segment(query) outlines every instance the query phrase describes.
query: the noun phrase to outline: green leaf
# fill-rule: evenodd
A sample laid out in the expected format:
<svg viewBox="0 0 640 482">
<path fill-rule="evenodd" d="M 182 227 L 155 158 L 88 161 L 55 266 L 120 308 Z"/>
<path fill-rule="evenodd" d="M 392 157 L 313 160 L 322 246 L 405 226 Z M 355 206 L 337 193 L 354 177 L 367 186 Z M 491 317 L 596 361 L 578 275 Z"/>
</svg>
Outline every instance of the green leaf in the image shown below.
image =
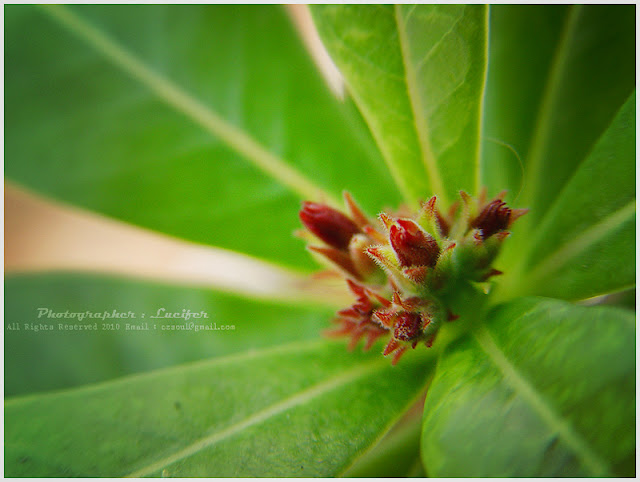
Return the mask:
<svg viewBox="0 0 640 482">
<path fill-rule="evenodd" d="M 478 328 L 474 334 L 449 347 L 440 361 L 425 403 L 422 452 L 428 475 L 433 476 L 515 477 L 596 476 L 633 475 L 635 468 L 635 328 L 633 312 L 609 307 L 579 307 L 563 302 L 538 298 L 521 298 L 496 309 L 489 316 L 487 324 Z"/>
<path fill-rule="evenodd" d="M 420 452 L 420 440 L 421 428 L 420 417 L 423 404 L 419 403 L 395 426 L 385 436 L 379 443 L 361 457 L 343 473 L 338 475 L 349 478 L 360 477 L 380 478 L 385 477 L 424 477 Z"/>
<path fill-rule="evenodd" d="M 327 48 L 343 73 L 350 92 L 365 118 L 397 182 L 408 201 L 414 202 L 435 193 L 445 202 L 455 197 L 460 189 L 472 192 L 477 188 L 478 178 L 480 114 L 486 67 L 487 8 L 483 6 L 437 5 L 400 5 L 395 7 L 382 5 L 322 5 L 311 8 L 315 21 Z"/>
<path fill-rule="evenodd" d="M 523 268 L 505 285 L 515 284 L 519 278 L 523 291 L 530 293 L 575 300 L 622 290 L 635 285 L 635 266 L 631 261 L 635 256 L 635 179 L 633 175 L 636 158 L 635 121 L 636 99 L 635 92 L 623 106 L 610 126 L 561 192 L 552 208 L 538 226 L 530 244 L 532 249 L 528 255 L 522 252 Z"/>
<path fill-rule="evenodd" d="M 620 6 L 572 5 L 567 11 L 562 33 L 556 47 L 551 68 L 544 84 L 544 93 L 540 102 L 534 131 L 526 156 L 525 202 L 532 210 L 526 222 L 533 226 L 540 220 L 570 177 L 590 151 L 600 136 L 608 127 L 622 104 L 627 100 L 635 85 L 635 7 L 631 5 Z"/>
<path fill-rule="evenodd" d="M 415 352 L 395 368 L 377 353 L 348 353 L 342 344 L 323 341 L 249 352 L 57 394 L 16 399 L 5 403 L 5 474 L 9 476 L 216 476 L 220 477 L 265 476 L 327 476 L 337 473 L 383 432 L 416 397 L 423 388 L 432 360 L 427 351 Z"/>
<path fill-rule="evenodd" d="M 301 198 L 338 198 L 343 189 L 351 190 L 365 206 L 376 211 L 382 203 L 397 204 L 398 197 L 368 131 L 352 107 L 335 99 L 325 86 L 282 8 L 273 6 L 247 6 L 94 5 L 88 6 L 7 6 L 5 44 L 6 96 L 5 168 L 7 177 L 49 195 L 129 222 L 195 241 L 224 247 L 296 267 L 312 267 L 312 260 L 291 233 L 300 226 L 297 216 Z"/>
<path fill-rule="evenodd" d="M 549 74 L 555 49 L 560 40 L 567 11 L 567 6 L 523 5 L 502 5 L 490 5 L 489 58 L 483 121 L 483 183 L 492 195 L 508 188 L 511 201 L 519 194 L 523 181 L 523 171 L 519 161 L 526 160 L 546 80 Z"/>
<path fill-rule="evenodd" d="M 5 281 L 5 375 L 4 392 L 6 396 L 71 387 L 197 360 L 299 341 L 320 338 L 323 330 L 329 327 L 333 312 L 327 308 L 295 306 L 262 302 L 191 287 L 180 287 L 138 281 L 78 275 L 51 275 L 9 276 Z M 53 313 L 113 313 L 135 313 L 136 319 L 100 319 L 54 318 L 49 313 L 39 316 L 40 308 L 49 309 Z M 206 312 L 208 319 L 151 319 L 162 308 L 165 313 L 182 313 L 183 309 L 196 313 Z M 162 326 L 186 326 L 191 321 L 200 325 L 212 325 L 220 329 L 216 331 L 166 331 Z M 97 331 L 60 330 L 59 325 L 91 325 L 96 324 Z M 147 326 L 148 330 L 127 329 L 128 324 L 131 328 Z M 233 324 L 233 330 L 220 330 Z"/>
</svg>

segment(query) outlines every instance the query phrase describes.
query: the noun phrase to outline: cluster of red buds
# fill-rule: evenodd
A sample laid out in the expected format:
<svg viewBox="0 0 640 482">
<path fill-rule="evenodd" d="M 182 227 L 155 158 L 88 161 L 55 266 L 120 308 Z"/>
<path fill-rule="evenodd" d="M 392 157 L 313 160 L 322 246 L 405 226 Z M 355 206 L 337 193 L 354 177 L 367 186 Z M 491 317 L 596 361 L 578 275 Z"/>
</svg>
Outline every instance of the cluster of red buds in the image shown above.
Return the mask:
<svg viewBox="0 0 640 482">
<path fill-rule="evenodd" d="M 315 239 L 322 241 L 322 245 L 310 245 L 308 249 L 317 254 L 345 276 L 350 290 L 356 298 L 354 305 L 338 312 L 335 321 L 340 327 L 329 332 L 328 336 L 349 336 L 351 350 L 364 338 L 368 349 L 381 337 L 391 335 L 383 352 L 385 356 L 393 354 L 394 366 L 409 347 L 415 348 L 421 341 L 430 347 L 443 323 L 456 320 L 455 307 L 449 305 L 450 293 L 464 283 L 484 282 L 501 272 L 491 267 L 514 221 L 525 213 L 527 209 L 510 209 L 503 200 L 505 191 L 489 202 L 484 191 L 475 199 L 461 191 L 461 202 L 457 202 L 444 214 L 437 208 L 435 196 L 423 203 L 415 216 L 381 213 L 376 220 L 370 218 L 361 210 L 348 193 L 343 194 L 348 215 L 324 204 L 305 202 L 300 212 L 300 220 Z"/>
</svg>

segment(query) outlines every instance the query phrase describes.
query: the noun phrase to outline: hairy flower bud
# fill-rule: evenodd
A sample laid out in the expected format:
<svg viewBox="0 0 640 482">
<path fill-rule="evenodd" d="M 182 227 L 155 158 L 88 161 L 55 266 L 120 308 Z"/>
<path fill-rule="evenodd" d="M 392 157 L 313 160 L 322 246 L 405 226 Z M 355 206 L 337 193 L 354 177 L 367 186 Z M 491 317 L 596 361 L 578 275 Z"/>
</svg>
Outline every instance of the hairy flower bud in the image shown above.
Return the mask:
<svg viewBox="0 0 640 482">
<path fill-rule="evenodd" d="M 509 225 L 512 210 L 507 206 L 505 202 L 499 199 L 496 199 L 484 207 L 483 211 L 471 222 L 471 227 L 479 229 L 482 231 L 482 238 L 486 239 L 498 232 L 506 229 Z"/>
<path fill-rule="evenodd" d="M 422 320 L 419 314 L 414 312 L 400 312 L 397 316 L 394 332 L 394 338 L 403 341 L 410 341 L 420 336 Z"/>
<path fill-rule="evenodd" d="M 346 250 L 353 235 L 360 232 L 358 226 L 349 218 L 340 212 L 326 205 L 312 202 L 305 202 L 302 209 L 299 214 L 301 220 L 307 229 L 330 246 L 340 250 Z"/>
<path fill-rule="evenodd" d="M 356 299 L 352 305 L 339 311 L 334 321 L 339 326 L 326 334 L 350 338 L 348 346 L 351 350 L 364 338 L 366 350 L 384 336 L 387 340 L 382 355 L 390 357 L 394 366 L 406 352 L 422 343 L 429 349 L 441 331 L 448 332 L 452 338 L 469 329 L 473 313 L 459 312 L 459 300 L 469 297 L 480 303 L 489 292 L 489 279 L 503 273 L 492 266 L 514 222 L 529 210 L 511 208 L 503 201 L 506 191 L 489 201 L 484 188 L 476 198 L 460 190 L 461 202 L 455 202 L 443 213 L 437 208 L 435 195 L 423 204 L 417 213 L 413 213 L 406 207 L 391 213 L 381 212 L 375 220 L 365 215 L 348 193 L 344 193 L 346 209 L 345 214 L 325 205 L 305 202 L 299 216 L 307 229 L 305 239 L 313 243 L 312 234 L 325 242 L 327 246 L 308 246 L 309 250 L 322 256 L 341 272 Z M 460 317 L 457 328 L 448 328 L 449 323 Z"/>
<path fill-rule="evenodd" d="M 410 220 L 398 219 L 396 224 L 392 225 L 389 230 L 391 244 L 402 266 L 427 266 L 432 267 L 436 264 L 439 254 L 439 248 L 437 243 L 432 236 L 425 232 L 414 222 Z"/>
</svg>

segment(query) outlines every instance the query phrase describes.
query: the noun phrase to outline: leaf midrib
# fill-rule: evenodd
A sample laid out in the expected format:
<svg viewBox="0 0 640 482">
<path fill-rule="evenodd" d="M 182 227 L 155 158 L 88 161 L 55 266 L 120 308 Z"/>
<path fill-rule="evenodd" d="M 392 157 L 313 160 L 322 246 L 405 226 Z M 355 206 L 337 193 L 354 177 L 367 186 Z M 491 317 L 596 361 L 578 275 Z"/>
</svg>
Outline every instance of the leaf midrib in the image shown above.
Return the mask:
<svg viewBox="0 0 640 482">
<path fill-rule="evenodd" d="M 481 95 L 478 112 L 478 137 L 476 145 L 476 165 L 475 188 L 476 194 L 479 195 L 482 189 L 483 179 L 484 161 L 482 155 L 482 140 L 484 136 L 485 124 L 485 106 L 487 95 L 489 68 L 490 38 L 489 34 L 490 28 L 490 13 L 491 5 L 485 6 L 485 49 L 484 53 L 485 57 Z"/>
<path fill-rule="evenodd" d="M 41 5 L 40 7 L 56 21 L 69 31 L 75 34 L 116 66 L 146 87 L 168 105 L 187 117 L 204 129 L 221 140 L 255 166 L 281 183 L 303 198 L 322 200 L 338 206 L 338 201 L 289 164 L 269 151 L 249 135 L 230 124 L 177 85 L 150 68 L 140 59 L 136 57 L 93 25 L 71 11 L 68 7 L 59 5 Z"/>
<path fill-rule="evenodd" d="M 597 147 L 607 136 L 609 129 L 605 129 L 593 146 L 591 150 L 578 165 L 571 177 L 569 178 L 547 210 L 536 225 L 527 242 L 520 252 L 518 259 L 514 260 L 512 268 L 513 294 L 522 288 L 537 282 L 542 278 L 565 267 L 570 261 L 598 241 L 604 238 L 611 230 L 615 229 L 628 219 L 624 216 L 629 216 L 635 212 L 635 198 L 622 207 L 610 212 L 606 216 L 574 236 L 562 245 L 558 246 L 541 260 L 537 260 L 533 267 L 531 258 L 533 251 L 544 241 L 550 226 L 562 205 L 562 201 L 566 199 L 574 185 L 574 180 L 581 175 L 583 167 L 594 153 Z M 636 93 L 632 93 L 625 103 L 629 101 Z M 522 228 L 529 229 L 531 225 Z M 617 115 L 623 110 L 622 106 Z"/>
<path fill-rule="evenodd" d="M 365 376 L 383 364 L 387 360 L 381 359 L 376 360 L 361 364 L 347 371 L 288 397 L 232 425 L 203 437 L 171 455 L 163 458 L 129 474 L 125 477 L 142 477 L 150 475 L 178 461 L 188 457 L 208 448 L 225 439 L 233 436 L 252 426 L 261 424 L 269 419 L 295 407 L 303 405 L 322 395 Z"/>
<path fill-rule="evenodd" d="M 428 387 L 431 382 L 435 372 L 435 370 L 431 370 L 431 373 L 425 378 L 424 382 L 419 389 L 416 394 L 397 415 L 397 416 L 392 419 L 383 430 L 381 430 L 377 438 L 348 464 L 335 476 L 339 478 L 349 477 L 348 472 L 362 459 L 375 449 L 396 425 L 406 414 L 409 409 L 416 404 L 421 397 L 424 397 Z M 421 456 L 416 457 L 420 463 L 421 468 L 422 467 Z M 417 423 L 420 424 L 421 417 L 418 417 Z"/>
<path fill-rule="evenodd" d="M 477 343 L 503 375 L 507 383 L 522 397 L 547 425 L 576 455 L 584 467 L 594 476 L 611 476 L 611 470 L 609 466 L 589 445 L 577 431 L 565 420 L 561 417 L 551 405 L 512 364 L 495 342 L 486 327 L 480 326 L 473 333 Z"/>
<path fill-rule="evenodd" d="M 574 258 L 594 244 L 605 237 L 608 233 L 614 230 L 630 219 L 635 213 L 636 200 L 634 199 L 619 209 L 611 213 L 598 223 L 593 225 L 560 247 L 554 252 L 547 256 L 536 268 L 531 274 L 531 279 L 539 279 L 552 273 L 567 265 L 567 261 Z"/>
<path fill-rule="evenodd" d="M 578 256 L 583 253 L 589 248 L 606 237 L 610 233 L 632 218 L 635 214 L 637 200 L 633 199 L 622 207 L 611 213 L 599 221 L 573 237 L 564 244 L 558 247 L 551 253 L 541 260 L 536 262 L 534 269 L 525 274 L 528 257 L 523 255 L 522 260 L 514 270 L 518 275 L 521 286 L 530 286 L 539 282 L 550 275 L 562 269 Z M 530 242 L 530 251 L 538 245 L 534 242 Z"/>
<path fill-rule="evenodd" d="M 543 160 L 543 153 L 551 135 L 550 120 L 556 99 L 559 86 L 566 64 L 566 60 L 574 32 L 581 5 L 570 5 L 560 40 L 557 45 L 556 50 L 541 99 L 540 108 L 536 117 L 535 130 L 531 139 L 531 146 L 526 164 L 526 179 L 528 179 L 528 185 L 524 197 L 525 204 L 535 204 L 539 189 L 539 185 L 542 180 L 541 175 L 541 164 Z M 532 223 L 529 219 L 526 224 Z"/>
<path fill-rule="evenodd" d="M 407 93 L 409 98 L 413 116 L 413 122 L 415 130 L 421 149 L 421 155 L 425 169 L 428 174 L 429 182 L 433 194 L 437 195 L 440 201 L 445 206 L 449 204 L 444 186 L 433 151 L 429 137 L 429 131 L 428 122 L 424 114 L 423 116 L 424 108 L 417 84 L 417 74 L 410 59 L 408 40 L 404 23 L 400 11 L 401 5 L 394 5 L 394 16 L 398 32 L 398 39 L 400 46 L 400 51 L 405 71 L 405 76 L 407 88 Z"/>
<path fill-rule="evenodd" d="M 415 197 L 412 193 L 412 189 L 407 182 L 407 178 L 394 160 L 394 156 L 392 150 L 389 145 L 385 140 L 380 123 L 373 120 L 375 118 L 363 97 L 350 81 L 349 76 L 345 76 L 344 81 L 348 91 L 363 116 L 378 147 L 383 157 L 385 163 L 397 188 L 407 203 L 411 204 L 415 202 Z M 363 57 L 346 43 L 331 25 L 327 23 L 326 27 L 331 29 L 332 41 L 336 42 L 340 48 L 348 52 L 359 60 L 397 82 L 404 82 L 404 78 L 387 71 Z M 396 116 L 412 121 L 408 117 L 401 113 L 395 112 Z"/>
<path fill-rule="evenodd" d="M 339 344 L 339 342 L 321 338 L 304 341 L 297 341 L 280 345 L 248 350 L 211 359 L 202 360 L 141 373 L 130 375 L 114 380 L 108 380 L 79 387 L 74 387 L 46 393 L 34 393 L 5 400 L 5 408 L 9 408 L 13 405 L 49 398 L 54 398 L 68 396 L 86 395 L 115 386 L 137 385 L 142 381 L 146 381 L 156 378 L 160 378 L 174 373 L 179 375 L 186 369 L 200 369 L 216 367 L 220 365 L 233 364 L 271 355 L 287 354 L 293 352 L 302 352 L 334 344 Z"/>
</svg>

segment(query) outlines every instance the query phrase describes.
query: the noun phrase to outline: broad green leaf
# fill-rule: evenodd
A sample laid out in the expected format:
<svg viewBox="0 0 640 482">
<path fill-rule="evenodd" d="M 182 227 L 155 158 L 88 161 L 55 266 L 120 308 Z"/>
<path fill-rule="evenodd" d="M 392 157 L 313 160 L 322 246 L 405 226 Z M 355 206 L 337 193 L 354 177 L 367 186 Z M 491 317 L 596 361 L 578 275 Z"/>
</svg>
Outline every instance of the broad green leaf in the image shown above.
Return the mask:
<svg viewBox="0 0 640 482">
<path fill-rule="evenodd" d="M 535 129 L 526 156 L 525 201 L 532 210 L 526 222 L 534 226 L 545 213 L 575 170 L 591 150 L 598 139 L 610 124 L 620 107 L 627 99 L 635 86 L 635 7 L 631 5 L 619 6 L 573 5 L 568 8 L 561 36 L 555 50 L 552 66 L 544 83 L 544 89 L 536 119 Z"/>
<path fill-rule="evenodd" d="M 363 114 L 401 190 L 409 202 L 424 199 L 434 192 L 445 202 L 455 197 L 460 189 L 476 191 L 478 179 L 480 113 L 486 66 L 487 9 L 483 6 L 437 5 L 322 5 L 311 8 L 316 24 L 328 50 L 344 75 L 349 91 Z"/>
<path fill-rule="evenodd" d="M 428 351 L 413 352 L 395 368 L 377 353 L 348 353 L 342 344 L 322 340 L 250 352 L 56 394 L 15 399 L 5 403 L 5 476 L 215 476 L 219 477 L 266 476 L 328 476 L 339 472 L 359 453 L 375 441 L 424 388 L 433 359 Z"/>
<path fill-rule="evenodd" d="M 323 330 L 330 326 L 332 311 L 326 308 L 296 307 L 250 300 L 245 298 L 217 293 L 208 290 L 110 278 L 76 275 L 55 275 L 9 276 L 5 281 L 5 310 L 4 314 L 5 336 L 4 392 L 6 396 L 71 387 L 201 359 L 205 359 L 292 342 L 320 338 Z M 111 313 L 115 310 L 119 313 L 134 312 L 136 319 L 83 319 L 49 317 L 53 313 Z M 206 312 L 208 319 L 152 319 L 161 308 L 166 313 L 182 313 L 183 309 L 196 313 Z M 187 327 L 190 322 L 200 325 L 211 325 L 221 329 L 216 331 L 193 330 L 167 331 L 163 327 Z M 91 325 L 96 324 L 97 331 L 60 330 L 59 325 Z M 127 329 L 127 325 L 149 328 L 145 330 Z M 39 316 L 41 307 L 52 312 Z M 223 326 L 231 326 L 234 330 L 222 330 Z"/>
<path fill-rule="evenodd" d="M 272 6 L 232 6 L 108 5 L 39 7 L 16 5 L 5 8 L 5 169 L 7 177 L 56 198 L 136 224 L 195 241 L 236 250 L 292 266 L 312 267 L 311 259 L 291 233 L 300 226 L 297 216 L 301 198 L 338 198 L 345 188 L 374 213 L 383 203 L 396 204 L 399 198 L 368 131 L 354 110 L 331 95 L 300 42 L 283 8 Z"/>
<path fill-rule="evenodd" d="M 520 476 L 629 476 L 635 473 L 635 328 L 633 312 L 609 307 L 579 307 L 563 302 L 539 298 L 521 298 L 496 309 L 488 316 L 488 322 L 472 335 L 449 347 L 440 361 L 425 403 L 422 452 L 428 475 L 433 476 L 515 477 Z"/>
<path fill-rule="evenodd" d="M 636 127 L 635 123 L 636 97 L 634 93 L 626 102 L 587 158 L 580 166 L 558 197 L 552 208 L 537 227 L 530 244 L 532 248 L 522 271 L 512 281 L 520 278 L 523 288 L 530 293 L 576 300 L 621 290 L 635 285 L 635 263 L 631 262 L 635 257 L 635 183 L 634 168 L 636 161 Z"/>
<path fill-rule="evenodd" d="M 340 476 L 345 477 L 369 477 L 373 478 L 388 477 L 419 477 L 424 476 L 420 454 L 421 414 L 423 404 L 419 403 L 411 409 L 407 415 L 391 429 L 379 443 L 361 457 Z"/>
<path fill-rule="evenodd" d="M 555 50 L 560 40 L 568 6 L 522 5 L 490 5 L 489 58 L 483 121 L 483 183 L 492 195 L 508 188 L 511 201 L 517 196 L 523 183 L 523 170 L 518 159 L 522 162 L 526 160 L 546 80 L 549 75 Z"/>
</svg>

